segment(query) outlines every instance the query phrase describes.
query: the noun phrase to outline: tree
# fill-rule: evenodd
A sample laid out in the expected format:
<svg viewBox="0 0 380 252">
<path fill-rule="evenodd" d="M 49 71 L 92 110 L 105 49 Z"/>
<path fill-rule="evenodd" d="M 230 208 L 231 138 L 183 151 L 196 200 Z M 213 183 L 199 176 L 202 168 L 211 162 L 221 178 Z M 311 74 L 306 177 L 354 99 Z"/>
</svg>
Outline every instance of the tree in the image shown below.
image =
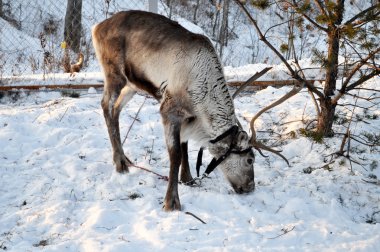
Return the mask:
<svg viewBox="0 0 380 252">
<path fill-rule="evenodd" d="M 17 29 L 21 29 L 21 22 L 13 18 L 10 7 L 9 3 L 3 3 L 3 0 L 0 0 L 0 18 L 1 18 L 8 22 L 12 25 Z"/>
<path fill-rule="evenodd" d="M 231 1 L 225 0 L 223 2 L 222 19 L 220 28 L 218 41 L 220 46 L 219 52 L 219 56 L 222 57 L 223 55 L 223 47 L 226 46 L 227 46 L 228 40 L 228 27 L 229 9 L 229 2 Z"/>
<path fill-rule="evenodd" d="M 333 135 L 332 129 L 336 106 L 341 98 L 353 90 L 358 89 L 361 84 L 373 77 L 380 74 L 380 66 L 377 58 L 380 54 L 380 1 L 357 1 L 351 0 L 348 4 L 343 0 L 313 0 L 261 0 L 251 1 L 252 5 L 265 9 L 273 5 L 279 6 L 285 9 L 290 9 L 298 15 L 292 19 L 299 22 L 303 27 L 310 26 L 318 32 L 324 34 L 326 42 L 325 52 L 315 49 L 314 56 L 324 69 L 325 75 L 325 81 L 322 92 L 312 84 L 306 81 L 302 68 L 298 63 L 297 54 L 293 57 L 294 64 L 290 64 L 272 42 L 268 41 L 266 34 L 262 32 L 258 22 L 254 19 L 246 6 L 239 1 L 235 1 L 249 19 L 255 28 L 260 40 L 266 44 L 279 58 L 286 66 L 292 77 L 307 87 L 311 93 L 317 97 L 319 102 L 317 109 L 317 122 L 316 133 L 322 136 L 329 136 Z M 338 78 L 343 79 L 338 90 L 337 83 Z M 344 56 L 344 61 L 340 63 L 339 57 Z M 341 70 L 343 78 L 337 76 Z"/>
<path fill-rule="evenodd" d="M 197 24 L 197 15 L 200 4 L 200 0 L 197 0 L 194 7 L 193 19 L 193 23 L 196 24 Z"/>
<path fill-rule="evenodd" d="M 68 0 L 67 2 L 67 6 L 65 18 L 64 35 L 64 39 L 67 44 L 67 46 L 73 50 L 74 52 L 79 53 L 80 51 L 80 43 L 82 28 L 81 22 L 82 10 L 82 0 Z"/>
<path fill-rule="evenodd" d="M 3 17 L 3 4 L 2 0 L 0 0 L 0 17 Z"/>
</svg>

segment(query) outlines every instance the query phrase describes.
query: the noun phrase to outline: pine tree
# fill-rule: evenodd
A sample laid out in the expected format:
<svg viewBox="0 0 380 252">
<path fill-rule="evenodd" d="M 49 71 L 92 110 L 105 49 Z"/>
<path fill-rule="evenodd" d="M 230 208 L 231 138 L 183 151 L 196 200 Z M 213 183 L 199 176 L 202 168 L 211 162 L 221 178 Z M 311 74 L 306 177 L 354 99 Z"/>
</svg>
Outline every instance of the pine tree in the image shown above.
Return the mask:
<svg viewBox="0 0 380 252">
<path fill-rule="evenodd" d="M 242 5 L 241 1 L 235 0 L 251 21 L 258 33 L 260 40 L 264 42 L 281 60 L 288 68 L 293 78 L 304 84 L 319 100 L 318 117 L 316 132 L 324 136 L 331 136 L 333 133 L 332 129 L 335 112 L 336 107 L 340 98 L 349 92 L 357 88 L 366 81 L 375 76 L 380 74 L 379 56 L 380 52 L 380 5 L 379 1 L 358 1 L 352 0 L 347 3 L 343 0 L 313 0 L 252 0 L 250 6 L 260 9 L 270 8 L 274 3 L 277 6 L 286 6 L 283 10 L 293 10 L 302 20 L 301 25 L 306 29 L 311 28 L 325 35 L 326 41 L 326 54 L 315 49 L 314 52 L 315 61 L 319 62 L 324 69 L 325 73 L 325 82 L 322 92 L 317 89 L 306 81 L 301 73 L 303 69 L 296 69 L 288 63 L 280 51 L 284 52 L 284 45 L 278 49 L 265 38 L 256 20 L 252 18 L 246 5 Z M 337 90 L 338 69 L 343 69 L 343 78 L 341 88 Z M 346 11 L 354 5 L 359 7 L 357 13 Z M 346 56 L 343 65 L 339 65 L 339 56 Z M 350 52 L 343 55 L 343 51 Z"/>
</svg>

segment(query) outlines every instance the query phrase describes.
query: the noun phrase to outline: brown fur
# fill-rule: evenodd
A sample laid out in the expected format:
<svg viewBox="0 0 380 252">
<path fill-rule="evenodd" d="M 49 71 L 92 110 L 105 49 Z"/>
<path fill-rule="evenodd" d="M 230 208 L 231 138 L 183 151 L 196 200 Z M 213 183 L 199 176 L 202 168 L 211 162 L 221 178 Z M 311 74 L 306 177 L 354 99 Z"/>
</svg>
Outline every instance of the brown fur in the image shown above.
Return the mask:
<svg viewBox="0 0 380 252">
<path fill-rule="evenodd" d="M 119 124 L 119 116 L 123 107 L 138 90 L 142 90 L 161 101 L 160 112 L 164 128 L 166 142 L 170 163 L 169 182 L 164 203 L 164 209 L 169 211 L 181 209 L 178 193 L 178 183 L 179 167 L 181 166 L 181 180 L 186 183 L 192 180 L 188 160 L 187 140 L 182 134 L 194 137 L 194 129 L 199 130 L 201 140 L 213 138 L 233 125 L 235 120 L 232 101 L 229 95 L 219 60 L 209 40 L 205 36 L 191 33 L 178 24 L 160 15 L 139 11 L 128 11 L 118 13 L 95 26 L 92 31 L 93 41 L 97 57 L 104 72 L 105 84 L 102 102 L 102 106 L 113 151 L 113 159 L 117 172 L 128 172 L 132 162 L 125 156 L 121 142 Z M 218 107 L 221 111 L 215 114 L 204 108 L 204 99 L 213 99 L 213 107 Z M 251 191 L 253 179 L 253 168 L 252 175 L 240 177 L 252 183 L 246 189 Z"/>
</svg>

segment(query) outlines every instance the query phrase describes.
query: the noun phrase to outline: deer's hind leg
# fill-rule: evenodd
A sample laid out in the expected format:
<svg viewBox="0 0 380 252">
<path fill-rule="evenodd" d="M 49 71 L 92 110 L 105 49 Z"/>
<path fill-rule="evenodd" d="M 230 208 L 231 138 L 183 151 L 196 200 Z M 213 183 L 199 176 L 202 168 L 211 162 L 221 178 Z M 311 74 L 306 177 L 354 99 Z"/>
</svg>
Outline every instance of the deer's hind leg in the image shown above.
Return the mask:
<svg viewBox="0 0 380 252">
<path fill-rule="evenodd" d="M 132 164 L 132 162 L 125 155 L 123 150 L 120 136 L 119 121 L 119 116 L 122 109 L 126 104 L 133 96 L 136 92 L 135 90 L 127 85 L 127 81 L 126 77 L 121 74 L 106 74 L 105 81 L 105 85 L 102 102 L 101 103 L 107 127 L 113 151 L 113 160 L 115 164 L 117 172 L 128 172 L 128 166 Z"/>
</svg>

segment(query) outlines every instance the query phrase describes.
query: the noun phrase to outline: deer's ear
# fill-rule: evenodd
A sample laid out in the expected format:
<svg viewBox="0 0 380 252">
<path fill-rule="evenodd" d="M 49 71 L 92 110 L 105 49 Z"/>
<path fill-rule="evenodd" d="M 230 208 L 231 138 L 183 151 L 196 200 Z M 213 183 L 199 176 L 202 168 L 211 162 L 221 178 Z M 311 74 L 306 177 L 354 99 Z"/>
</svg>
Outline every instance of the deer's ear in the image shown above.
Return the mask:
<svg viewBox="0 0 380 252">
<path fill-rule="evenodd" d="M 244 131 L 239 131 L 239 132 L 236 136 L 235 141 L 236 141 L 235 143 L 236 145 L 244 148 L 249 147 L 245 145 L 249 144 L 248 143 L 249 138 L 247 133 Z"/>
<path fill-rule="evenodd" d="M 249 139 L 248 134 L 244 131 L 239 131 L 239 133 L 238 133 L 236 138 L 236 142 L 238 145 L 242 143 L 243 142 L 249 141 L 247 140 Z"/>
</svg>

